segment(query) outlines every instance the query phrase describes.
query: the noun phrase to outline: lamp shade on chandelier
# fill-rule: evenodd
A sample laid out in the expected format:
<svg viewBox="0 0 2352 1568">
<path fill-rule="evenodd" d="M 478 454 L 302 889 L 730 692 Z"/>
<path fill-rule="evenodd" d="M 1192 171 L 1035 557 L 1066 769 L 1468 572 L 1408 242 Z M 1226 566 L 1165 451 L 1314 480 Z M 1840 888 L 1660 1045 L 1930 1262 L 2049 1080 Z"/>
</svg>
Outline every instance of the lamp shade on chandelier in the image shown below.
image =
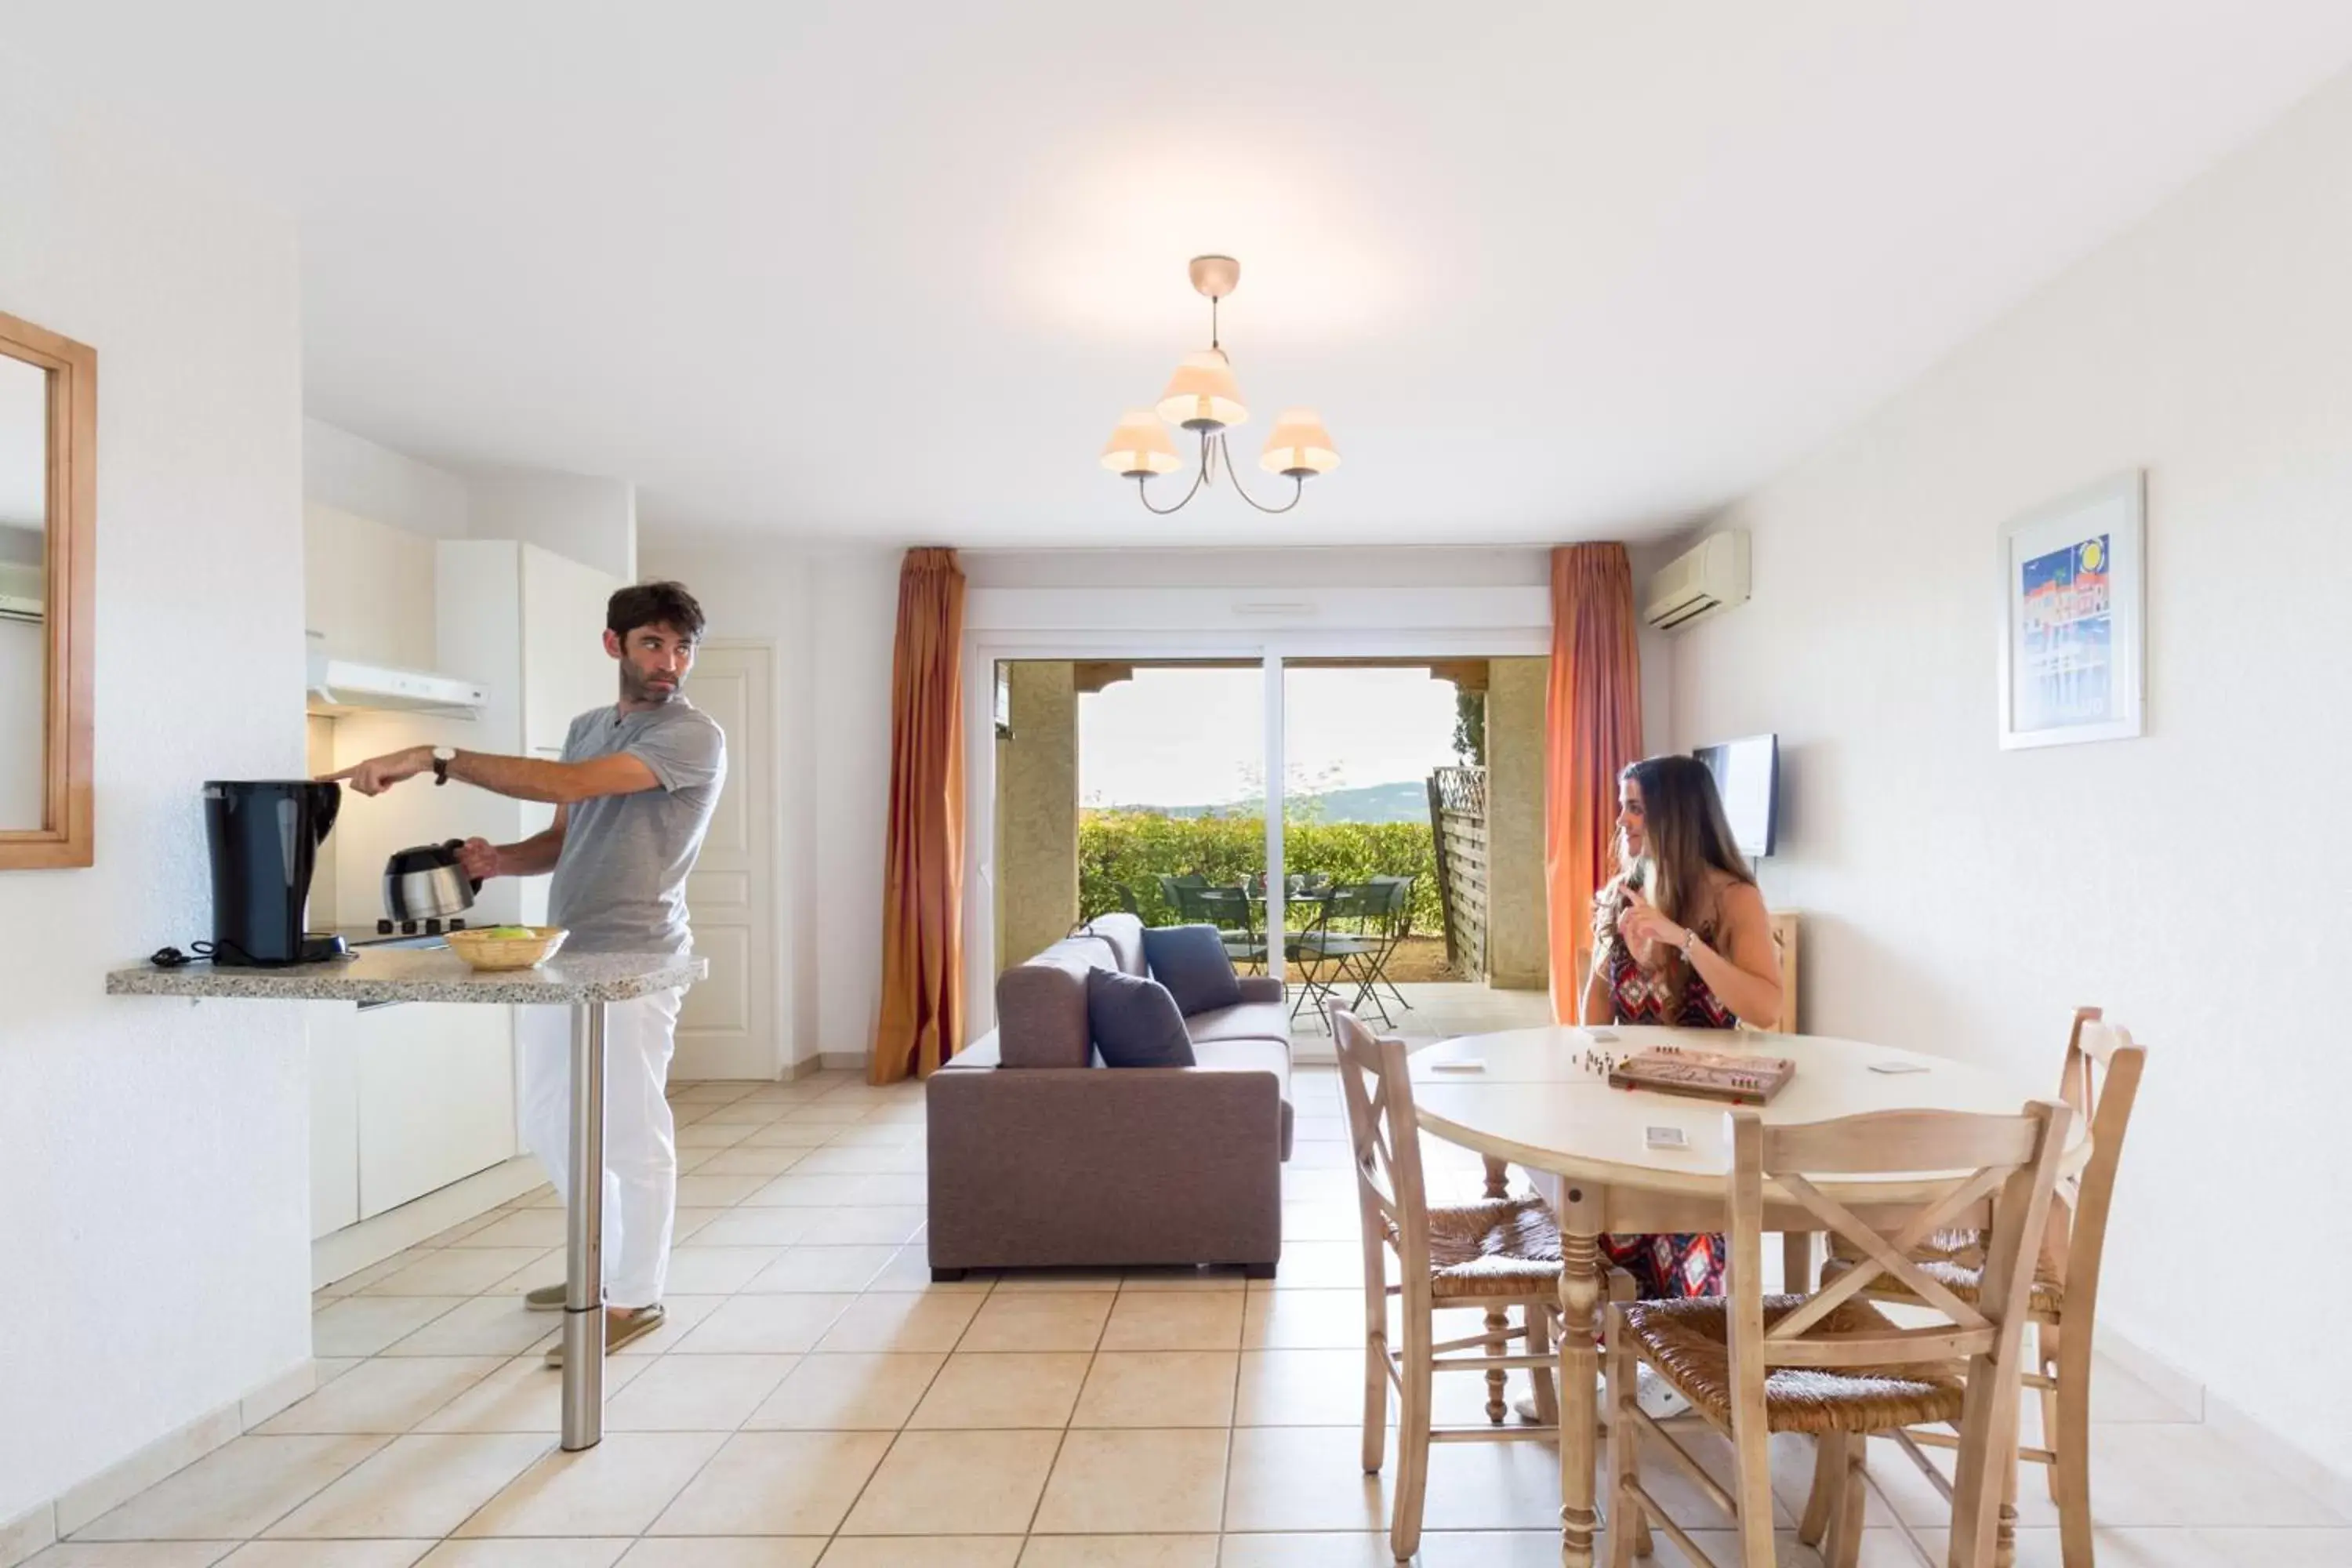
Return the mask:
<svg viewBox="0 0 2352 1568">
<path fill-rule="evenodd" d="M 1212 344 L 1183 356 L 1152 411 L 1129 410 L 1101 451 L 1102 467 L 1138 482 L 1139 498 L 1148 510 L 1162 515 L 1181 509 L 1223 471 L 1244 500 L 1263 512 L 1285 512 L 1299 503 L 1307 479 L 1332 471 L 1340 462 L 1337 448 L 1318 415 L 1310 408 L 1286 408 L 1275 421 L 1259 462 L 1263 470 L 1293 479 L 1294 494 L 1281 505 L 1260 503 L 1244 489 L 1227 451 L 1227 431 L 1249 418 L 1230 360 L 1218 339 L 1218 301 L 1238 283 L 1239 263 L 1229 257 L 1202 256 L 1190 263 L 1193 287 L 1212 301 Z M 1154 505 L 1148 489 L 1150 479 L 1175 472 L 1183 465 L 1169 431 L 1171 426 L 1197 436 L 1200 463 L 1189 489 L 1170 507 Z"/>
<path fill-rule="evenodd" d="M 1242 401 L 1228 357 L 1221 349 L 1213 348 L 1187 354 L 1169 381 L 1156 407 L 1160 416 L 1171 425 L 1189 430 L 1217 430 L 1244 423 L 1249 414 Z"/>
<path fill-rule="evenodd" d="M 1102 466 L 1123 476 L 1139 477 L 1172 473 L 1183 466 L 1167 429 L 1154 412 L 1148 410 L 1131 410 L 1125 414 L 1101 453 Z"/>
<path fill-rule="evenodd" d="M 1297 408 L 1286 410 L 1278 416 L 1260 458 L 1261 468 L 1290 477 L 1327 473 L 1338 467 L 1339 459 L 1330 436 L 1314 409 Z"/>
</svg>

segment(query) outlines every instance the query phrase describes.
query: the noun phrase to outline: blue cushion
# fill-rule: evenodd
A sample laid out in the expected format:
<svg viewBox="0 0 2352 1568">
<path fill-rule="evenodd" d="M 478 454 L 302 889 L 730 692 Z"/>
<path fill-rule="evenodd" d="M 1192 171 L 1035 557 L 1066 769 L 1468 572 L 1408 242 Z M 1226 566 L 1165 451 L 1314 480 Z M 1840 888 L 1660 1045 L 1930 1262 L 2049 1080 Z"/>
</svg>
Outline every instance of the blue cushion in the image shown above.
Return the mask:
<svg viewBox="0 0 2352 1568">
<path fill-rule="evenodd" d="M 1088 971 L 1087 990 L 1088 1023 L 1096 1047 L 1108 1067 L 1190 1067 L 1196 1065 L 1193 1051 L 1177 1004 L 1165 987 L 1155 981 L 1109 969 L 1095 968 Z"/>
<path fill-rule="evenodd" d="M 1142 934 L 1146 956 L 1152 975 L 1166 986 L 1185 1016 L 1241 1003 L 1239 978 L 1218 930 L 1209 924 L 1146 929 Z"/>
</svg>

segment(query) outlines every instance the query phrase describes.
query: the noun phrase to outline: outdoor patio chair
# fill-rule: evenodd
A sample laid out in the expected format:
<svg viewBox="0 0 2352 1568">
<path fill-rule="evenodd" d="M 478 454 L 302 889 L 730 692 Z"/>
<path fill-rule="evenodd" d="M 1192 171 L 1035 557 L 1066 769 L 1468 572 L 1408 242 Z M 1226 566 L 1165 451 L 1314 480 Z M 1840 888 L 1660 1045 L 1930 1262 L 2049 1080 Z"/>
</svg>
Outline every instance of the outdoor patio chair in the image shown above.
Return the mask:
<svg viewBox="0 0 2352 1568">
<path fill-rule="evenodd" d="M 1361 998 L 1363 976 L 1359 965 L 1380 951 L 1379 938 L 1366 931 L 1379 910 L 1385 909 L 1389 894 L 1382 889 L 1368 883 L 1339 885 L 1317 901 L 1307 926 L 1285 944 L 1286 957 L 1300 966 L 1302 986 L 1292 1015 L 1295 1022 L 1300 1009 L 1311 1004 L 1318 1016 L 1335 1001 L 1339 985 L 1355 982 Z M 1384 1009 L 1381 1009 L 1384 1025 L 1391 1022 Z"/>
<path fill-rule="evenodd" d="M 1196 890 L 1208 885 L 1205 877 L 1188 873 L 1181 875 L 1157 874 L 1155 878 L 1166 910 L 1176 923 L 1188 923 L 1193 918 L 1186 911 L 1185 894 L 1191 890 Z"/>
<path fill-rule="evenodd" d="M 1187 923 L 1209 924 L 1218 929 L 1222 946 L 1237 967 L 1250 967 L 1263 973 L 1268 957 L 1265 941 L 1256 926 L 1255 909 L 1244 889 L 1238 888 L 1201 887 L 1178 889 Z"/>
<path fill-rule="evenodd" d="M 1402 1009 L 1411 1010 L 1412 1005 L 1388 974 L 1389 964 L 1412 930 L 1413 879 L 1410 877 L 1382 877 L 1370 878 L 1369 886 L 1384 890 L 1385 897 L 1378 912 L 1363 922 L 1365 932 L 1376 940 L 1380 946 L 1359 964 L 1360 992 L 1353 1010 L 1360 1013 L 1368 997 L 1387 1022 L 1387 1013 L 1377 994 L 1382 986 Z"/>
</svg>

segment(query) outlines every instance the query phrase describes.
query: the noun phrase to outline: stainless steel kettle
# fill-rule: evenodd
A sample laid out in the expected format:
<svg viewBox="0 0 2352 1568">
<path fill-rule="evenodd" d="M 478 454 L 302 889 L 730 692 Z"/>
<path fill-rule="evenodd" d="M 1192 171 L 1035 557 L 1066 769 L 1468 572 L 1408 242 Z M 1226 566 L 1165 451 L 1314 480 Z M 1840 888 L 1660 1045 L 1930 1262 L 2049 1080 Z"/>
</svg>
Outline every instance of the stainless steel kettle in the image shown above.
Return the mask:
<svg viewBox="0 0 2352 1568">
<path fill-rule="evenodd" d="M 461 840 L 452 839 L 441 844 L 414 847 L 395 851 L 388 859 L 383 878 L 385 916 L 394 921 L 442 918 L 459 914 L 471 908 L 481 883 L 465 874 L 459 860 Z"/>
</svg>

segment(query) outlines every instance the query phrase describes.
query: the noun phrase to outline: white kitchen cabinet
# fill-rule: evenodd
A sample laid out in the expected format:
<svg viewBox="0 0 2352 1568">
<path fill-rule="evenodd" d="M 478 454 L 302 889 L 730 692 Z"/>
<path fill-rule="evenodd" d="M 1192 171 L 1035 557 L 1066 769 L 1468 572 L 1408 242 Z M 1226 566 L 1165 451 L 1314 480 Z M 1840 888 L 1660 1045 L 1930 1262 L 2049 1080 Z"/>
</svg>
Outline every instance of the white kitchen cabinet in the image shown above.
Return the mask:
<svg viewBox="0 0 2352 1568">
<path fill-rule="evenodd" d="M 452 1005 L 406 1005 L 362 1009 L 344 1003 L 315 1003 L 306 1009 L 311 1068 L 311 1236 L 316 1239 L 495 1165 L 516 1154 L 513 1008 Z"/>
<path fill-rule="evenodd" d="M 358 1110 L 358 1204 L 360 1218 L 368 1218 L 509 1158 L 516 1152 L 511 1008 L 416 1004 L 361 1010 L 352 1021 Z"/>
<path fill-rule="evenodd" d="M 355 1042 L 351 1026 L 356 1010 L 350 1004 L 317 1002 L 305 1005 L 310 1063 L 311 1235 L 314 1239 L 359 1221 L 359 1128 Z"/>
<path fill-rule="evenodd" d="M 466 670 L 488 685 L 490 694 L 471 740 L 453 742 L 474 749 L 553 759 L 559 756 L 571 721 L 580 712 L 617 700 L 617 671 L 601 645 L 608 598 L 622 585 L 618 579 L 539 547 L 512 541 L 444 541 L 437 546 L 436 622 L 440 667 Z M 463 819 L 449 830 L 456 836 L 478 835 L 497 843 L 514 843 L 542 831 L 552 819 L 553 807 L 468 790 L 457 809 Z M 473 923 L 546 923 L 547 879 L 501 879 L 488 885 L 470 917 Z"/>
<path fill-rule="evenodd" d="M 525 745 L 533 755 L 559 756 L 572 720 L 581 712 L 616 701 L 618 670 L 601 645 L 609 599 L 620 584 L 604 573 L 534 546 L 521 546 L 522 645 Z"/>
</svg>

